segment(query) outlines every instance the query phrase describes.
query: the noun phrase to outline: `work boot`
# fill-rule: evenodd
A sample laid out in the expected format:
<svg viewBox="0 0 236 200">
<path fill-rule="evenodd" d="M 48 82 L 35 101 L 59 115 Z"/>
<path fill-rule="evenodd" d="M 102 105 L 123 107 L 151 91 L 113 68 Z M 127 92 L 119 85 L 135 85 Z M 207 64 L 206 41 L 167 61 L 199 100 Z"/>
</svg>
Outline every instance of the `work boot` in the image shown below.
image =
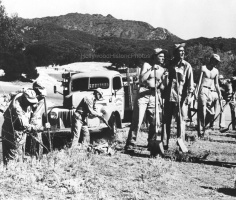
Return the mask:
<svg viewBox="0 0 236 200">
<path fill-rule="evenodd" d="M 133 143 L 127 143 L 125 146 L 125 150 L 128 151 L 133 151 L 135 147 L 135 144 Z"/>
</svg>

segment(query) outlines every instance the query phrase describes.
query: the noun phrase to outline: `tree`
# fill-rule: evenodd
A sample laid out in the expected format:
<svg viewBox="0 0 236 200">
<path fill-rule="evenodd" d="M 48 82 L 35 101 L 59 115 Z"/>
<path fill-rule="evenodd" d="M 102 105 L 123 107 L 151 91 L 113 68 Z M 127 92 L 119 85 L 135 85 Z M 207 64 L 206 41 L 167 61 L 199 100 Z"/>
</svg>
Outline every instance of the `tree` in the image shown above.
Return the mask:
<svg viewBox="0 0 236 200">
<path fill-rule="evenodd" d="M 23 38 L 21 37 L 20 33 L 17 29 L 17 22 L 18 18 L 17 15 L 11 16 L 13 17 L 8 17 L 5 11 L 5 7 L 2 4 L 1 0 L 0 1 L 0 67 L 4 70 L 6 77 L 12 78 L 16 78 L 17 77 L 23 73 L 30 73 L 31 77 L 36 77 L 38 73 L 35 73 L 35 66 L 32 66 L 32 60 L 26 55 L 24 50 L 25 50 L 23 42 Z"/>
</svg>

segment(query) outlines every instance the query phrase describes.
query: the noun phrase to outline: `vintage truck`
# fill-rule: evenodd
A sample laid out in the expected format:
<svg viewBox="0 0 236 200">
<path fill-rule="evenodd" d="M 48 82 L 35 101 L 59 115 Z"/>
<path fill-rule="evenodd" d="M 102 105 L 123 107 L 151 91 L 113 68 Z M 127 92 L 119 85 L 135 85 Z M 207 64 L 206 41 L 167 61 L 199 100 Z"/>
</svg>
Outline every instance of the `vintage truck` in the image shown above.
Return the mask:
<svg viewBox="0 0 236 200">
<path fill-rule="evenodd" d="M 58 107 L 54 107 L 50 110 L 48 115 L 48 119 L 51 125 L 51 128 L 54 133 L 61 134 L 70 132 L 72 117 L 73 113 L 80 102 L 84 96 L 94 92 L 95 88 L 102 88 L 104 93 L 104 98 L 96 103 L 96 109 L 101 112 L 102 112 L 104 117 L 107 121 L 111 128 L 111 134 L 117 134 L 117 128 L 122 128 L 122 120 L 124 120 L 127 113 L 128 118 L 130 119 L 132 108 L 133 101 L 136 91 L 130 77 L 123 75 L 117 71 L 103 71 L 99 71 L 80 73 L 75 73 L 71 72 L 62 74 L 63 82 L 62 80 L 63 92 L 62 91 L 63 99 L 63 105 Z M 95 117 L 87 116 L 87 122 L 90 130 L 101 130 L 107 127 L 101 119 Z M 57 93 L 59 89 L 54 86 L 54 92 Z"/>
</svg>

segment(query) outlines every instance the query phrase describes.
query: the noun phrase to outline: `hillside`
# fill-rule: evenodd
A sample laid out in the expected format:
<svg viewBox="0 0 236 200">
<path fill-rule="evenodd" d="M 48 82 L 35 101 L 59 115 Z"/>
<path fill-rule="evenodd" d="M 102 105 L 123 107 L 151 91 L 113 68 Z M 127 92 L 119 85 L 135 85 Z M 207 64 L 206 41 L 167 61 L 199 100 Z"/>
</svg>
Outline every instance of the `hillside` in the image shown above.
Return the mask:
<svg viewBox="0 0 236 200">
<path fill-rule="evenodd" d="M 205 38 L 201 37 L 185 41 L 174 35 L 164 28 L 153 28 L 150 24 L 143 22 L 117 19 L 109 15 L 107 16 L 72 13 L 66 15 L 31 19 L 24 19 L 20 18 L 18 22 L 18 29 L 23 38 L 26 49 L 25 53 L 32 61 L 36 66 L 59 65 L 63 65 L 76 62 L 94 61 L 101 62 L 109 62 L 118 67 L 124 65 L 131 67 L 136 67 L 141 65 L 144 61 L 148 62 L 153 52 L 153 49 L 158 47 L 166 49 L 169 51 L 168 61 L 171 57 L 174 43 L 181 42 L 186 42 L 186 59 L 193 67 L 196 81 L 198 79 L 200 66 L 206 64 L 211 54 L 216 53 L 220 55 L 223 61 L 219 68 L 220 73 L 224 75 L 228 78 L 236 68 L 236 58 L 235 54 L 236 50 L 236 39 L 232 38 L 228 39 L 219 37 L 215 38 Z"/>
<path fill-rule="evenodd" d="M 158 27 L 156 28 L 152 27 L 149 23 L 139 21 L 125 20 L 117 19 L 110 15 L 105 16 L 98 14 L 91 15 L 89 14 L 70 13 L 65 15 L 50 17 L 39 18 L 31 19 L 21 19 L 20 22 L 21 26 L 25 26 L 25 25 L 30 23 L 35 25 L 50 24 L 54 24 L 60 27 L 64 28 L 68 30 L 76 30 L 80 31 L 99 37 L 115 37 L 127 39 L 148 40 L 164 40 L 176 42 L 183 40 L 168 31 L 167 29 Z"/>
</svg>

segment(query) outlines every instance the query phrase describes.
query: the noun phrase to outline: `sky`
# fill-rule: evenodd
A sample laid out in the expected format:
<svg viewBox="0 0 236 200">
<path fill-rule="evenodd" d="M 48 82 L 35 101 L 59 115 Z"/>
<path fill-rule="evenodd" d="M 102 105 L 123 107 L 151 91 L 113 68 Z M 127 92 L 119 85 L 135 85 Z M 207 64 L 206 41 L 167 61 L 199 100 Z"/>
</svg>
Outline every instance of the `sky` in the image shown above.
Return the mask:
<svg viewBox="0 0 236 200">
<path fill-rule="evenodd" d="M 146 22 L 153 26 L 154 28 L 159 27 L 165 28 L 175 35 L 183 39 L 188 39 L 201 37 L 214 38 L 212 37 L 236 38 L 236 0 L 1 0 L 9 16 L 13 14 L 17 13 L 19 17 L 26 18 L 39 18 L 49 16 L 55 16 L 64 15 L 69 13 L 96 14 L 101 14 L 105 16 L 109 14 L 118 19 L 127 20 L 133 20 Z"/>
</svg>

